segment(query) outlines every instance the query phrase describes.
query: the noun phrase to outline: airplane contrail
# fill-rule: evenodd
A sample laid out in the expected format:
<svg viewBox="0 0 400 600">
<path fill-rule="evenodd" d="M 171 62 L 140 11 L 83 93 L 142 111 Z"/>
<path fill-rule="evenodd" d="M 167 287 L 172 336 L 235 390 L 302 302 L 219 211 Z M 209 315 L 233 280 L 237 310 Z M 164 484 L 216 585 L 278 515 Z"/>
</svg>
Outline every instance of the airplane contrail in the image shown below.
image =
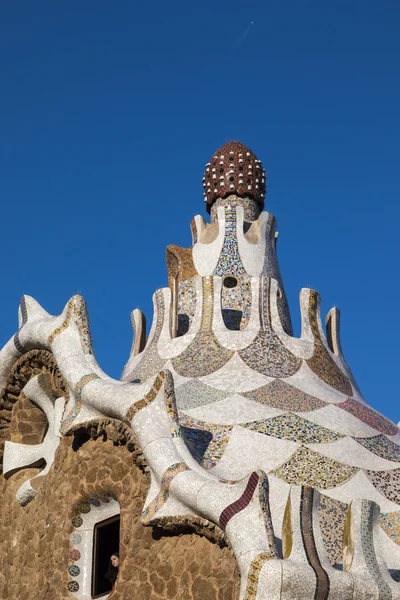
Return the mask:
<svg viewBox="0 0 400 600">
<path fill-rule="evenodd" d="M 247 36 L 250 31 L 250 30 L 254 23 L 254 21 L 250 21 L 252 22 L 249 24 L 244 32 L 236 43 L 232 49 L 233 50 L 235 50 L 243 43 Z"/>
</svg>

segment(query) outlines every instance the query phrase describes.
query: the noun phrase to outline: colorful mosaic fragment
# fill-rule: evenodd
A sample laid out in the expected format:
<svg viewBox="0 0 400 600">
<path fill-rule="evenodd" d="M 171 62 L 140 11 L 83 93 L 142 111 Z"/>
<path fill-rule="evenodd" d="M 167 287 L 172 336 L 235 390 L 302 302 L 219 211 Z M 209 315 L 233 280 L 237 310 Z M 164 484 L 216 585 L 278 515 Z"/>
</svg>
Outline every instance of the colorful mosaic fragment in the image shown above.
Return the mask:
<svg viewBox="0 0 400 600">
<path fill-rule="evenodd" d="M 81 535 L 77 533 L 73 533 L 72 535 L 71 533 L 70 540 L 71 544 L 75 545 L 79 545 L 81 543 L 82 539 Z"/>
<path fill-rule="evenodd" d="M 343 435 L 333 431 L 293 414 L 287 414 L 278 416 L 273 418 L 245 423 L 242 426 L 257 432 L 282 439 L 306 444 L 325 443 L 329 443 L 334 442 L 344 437 Z"/>
<path fill-rule="evenodd" d="M 276 558 L 272 553 L 266 552 L 261 553 L 257 554 L 250 564 L 250 568 L 248 573 L 247 582 L 246 588 L 243 600 L 255 600 L 257 595 L 259 579 L 261 570 L 264 565 L 266 561 Z"/>
<path fill-rule="evenodd" d="M 77 528 L 82 526 L 83 522 L 83 520 L 80 516 L 76 516 L 72 518 L 72 523 L 73 527 Z"/>
<path fill-rule="evenodd" d="M 235 501 L 226 507 L 222 512 L 219 519 L 219 524 L 222 529 L 225 529 L 230 520 L 237 514 L 242 511 L 247 507 L 250 502 L 257 487 L 259 480 L 259 475 L 254 471 L 250 476 L 248 482 L 244 491 L 240 497 Z"/>
<path fill-rule="evenodd" d="M 186 377 L 199 377 L 211 374 L 224 366 L 230 359 L 233 356 L 234 352 L 223 347 L 218 341 L 212 330 L 214 293 L 212 277 L 204 277 L 202 281 L 203 292 L 202 313 L 200 331 L 188 347 L 177 357 L 172 360 L 173 366 L 177 373 Z"/>
<path fill-rule="evenodd" d="M 272 520 L 271 515 L 269 499 L 269 483 L 268 478 L 265 472 L 260 469 L 257 473 L 259 477 L 259 500 L 262 511 L 265 527 L 266 532 L 271 554 L 275 557 L 278 557 L 278 552 L 276 546 Z"/>
<path fill-rule="evenodd" d="M 73 309 L 74 302 L 74 298 L 73 298 L 71 299 L 70 299 L 67 305 L 66 315 L 64 320 L 60 326 L 53 330 L 53 331 L 48 337 L 48 344 L 52 344 L 55 338 L 60 334 L 66 329 L 68 328 L 70 321 Z"/>
<path fill-rule="evenodd" d="M 228 330 L 242 330 L 246 328 L 250 318 L 252 300 L 251 281 L 249 275 L 244 275 L 237 281 L 237 285 L 233 288 L 229 288 L 223 285 L 221 296 L 221 310 L 224 323 Z"/>
<path fill-rule="evenodd" d="M 77 561 L 80 559 L 81 555 L 78 549 L 72 549 L 69 554 L 70 559 L 73 561 Z"/>
<path fill-rule="evenodd" d="M 330 561 L 332 565 L 339 564 L 343 562 L 342 550 L 343 542 L 344 526 L 347 513 L 348 505 L 335 499 L 329 497 L 325 495 L 321 494 L 319 508 L 318 512 L 321 535 Z"/>
<path fill-rule="evenodd" d="M 70 581 L 67 586 L 68 591 L 75 593 L 79 591 L 79 586 L 78 582 L 74 581 Z"/>
<path fill-rule="evenodd" d="M 159 356 L 157 348 L 163 325 L 165 316 L 165 306 L 162 290 L 157 290 L 155 297 L 157 308 L 156 324 L 154 334 L 150 343 L 143 351 L 143 356 L 138 365 L 126 378 L 126 380 L 139 383 L 144 382 L 151 377 L 155 375 L 163 368 L 166 361 Z"/>
<path fill-rule="evenodd" d="M 177 388 L 175 393 L 176 397 L 176 403 L 179 410 L 187 410 L 214 403 L 223 400 L 231 394 L 223 390 L 219 390 L 194 379 Z"/>
<path fill-rule="evenodd" d="M 313 528 L 313 511 L 314 489 L 310 487 L 302 487 L 301 494 L 300 513 L 301 531 L 304 548 L 308 561 L 316 576 L 317 582 L 314 600 L 327 600 L 329 595 L 330 583 L 329 578 L 327 573 L 321 564 L 316 547 Z"/>
<path fill-rule="evenodd" d="M 183 413 L 179 413 L 179 418 L 183 431 L 183 435 L 192 454 L 205 468 L 209 469 L 215 466 L 222 457 L 228 444 L 233 427 L 232 425 L 223 425 L 207 423 L 200 420 L 194 419 Z"/>
<path fill-rule="evenodd" d="M 359 444 L 363 446 L 376 455 L 387 460 L 395 462 L 400 462 L 400 447 L 391 440 L 386 437 L 386 435 L 380 435 L 367 438 L 354 438 Z"/>
<path fill-rule="evenodd" d="M 390 586 L 384 579 L 380 570 L 377 559 L 374 545 L 373 536 L 374 506 L 372 502 L 367 500 L 362 500 L 360 533 L 361 531 L 361 542 L 364 559 L 371 577 L 373 578 L 379 590 L 379 600 L 392 600 L 392 594 Z"/>
<path fill-rule="evenodd" d="M 81 410 L 82 406 L 82 399 L 81 397 L 83 389 L 87 384 L 96 379 L 99 379 L 99 376 L 95 373 L 89 373 L 81 378 L 77 383 L 74 390 L 75 404 L 74 406 L 63 421 L 60 429 L 62 433 L 65 433 L 72 424 L 79 414 Z"/>
<path fill-rule="evenodd" d="M 167 501 L 169 497 L 169 488 L 174 478 L 178 475 L 178 474 L 190 469 L 183 463 L 175 463 L 168 468 L 164 474 L 161 481 L 160 491 L 154 499 L 147 506 L 142 513 L 142 523 L 147 524 L 154 518 L 156 514 Z"/>
<path fill-rule="evenodd" d="M 253 342 L 246 348 L 240 351 L 239 355 L 246 364 L 255 371 L 271 377 L 288 377 L 295 374 L 300 368 L 302 361 L 285 348 L 277 335 L 272 331 L 263 331 L 259 332 Z"/>
<path fill-rule="evenodd" d="M 327 403 L 304 392 L 278 379 L 270 383 L 257 389 L 239 394 L 258 403 L 281 409 L 286 411 L 301 412 L 306 412 L 316 410 L 327 405 Z"/>
<path fill-rule="evenodd" d="M 71 577 L 77 577 L 80 573 L 80 568 L 76 565 L 71 565 L 68 569 L 68 573 L 69 573 Z"/>
<path fill-rule="evenodd" d="M 379 517 L 379 523 L 381 527 L 393 542 L 400 546 L 400 512 L 394 512 L 390 513 L 381 513 Z"/>
<path fill-rule="evenodd" d="M 85 299 L 79 295 L 75 297 L 75 305 L 73 313 L 74 321 L 79 331 L 80 338 L 82 349 L 85 354 L 93 354 L 92 344 L 92 340 L 89 322 L 87 307 Z"/>
<path fill-rule="evenodd" d="M 334 405 L 348 412 L 363 422 L 380 432 L 387 435 L 396 435 L 399 430 L 393 423 L 386 418 L 369 407 L 362 404 L 353 399 L 349 398 L 348 400 Z"/>
<path fill-rule="evenodd" d="M 388 499 L 393 502 L 400 505 L 400 468 L 398 469 L 383 471 L 374 471 L 370 470 L 366 471 L 368 478 L 377 490 Z"/>
<path fill-rule="evenodd" d="M 196 305 L 196 285 L 197 275 L 186 280 L 178 282 L 178 330 L 177 335 L 180 336 L 185 334 L 190 328 L 195 313 Z"/>
<path fill-rule="evenodd" d="M 310 449 L 303 446 L 295 452 L 290 459 L 272 472 L 272 474 L 289 484 L 310 486 L 319 489 L 327 489 L 338 486 L 352 477 L 358 472 L 357 468 L 348 466 L 340 463 L 332 459 L 325 457 Z"/>
<path fill-rule="evenodd" d="M 222 277 L 229 274 L 239 277 L 245 273 L 245 272 L 239 252 L 237 234 L 236 207 L 227 206 L 225 209 L 225 237 L 217 265 L 214 271 L 214 275 Z"/>
<path fill-rule="evenodd" d="M 326 383 L 338 391 L 346 395 L 351 396 L 353 392 L 351 384 L 348 378 L 341 371 L 325 347 L 321 339 L 318 323 L 318 309 L 319 296 L 316 291 L 310 290 L 309 303 L 309 318 L 311 330 L 314 338 L 314 352 L 313 357 L 307 360 L 307 364 L 316 375 Z"/>
<path fill-rule="evenodd" d="M 213 332 L 200 332 L 195 338 L 189 346 L 177 357 L 172 360 L 173 367 L 177 373 L 185 377 L 200 377 L 208 375 L 222 368 L 232 357 L 234 352 L 223 347 L 218 341 Z"/>
</svg>

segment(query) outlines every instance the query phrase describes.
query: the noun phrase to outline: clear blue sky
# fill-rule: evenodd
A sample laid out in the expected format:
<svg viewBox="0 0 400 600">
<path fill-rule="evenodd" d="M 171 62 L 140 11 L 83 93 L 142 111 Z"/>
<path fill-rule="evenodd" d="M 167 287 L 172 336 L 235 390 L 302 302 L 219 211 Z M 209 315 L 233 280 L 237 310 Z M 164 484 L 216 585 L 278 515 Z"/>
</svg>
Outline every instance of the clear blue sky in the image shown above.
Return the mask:
<svg viewBox="0 0 400 600">
<path fill-rule="evenodd" d="M 398 317 L 399 275 L 400 3 L 396 0 L 275 0 L 131 1 L 22 0 L 2 3 L 0 18 L 1 85 L 0 184 L 2 219 L 2 293 L 0 299 L 0 340 L 3 345 L 16 330 L 18 298 L 24 293 L 34 296 L 50 313 L 59 314 L 70 297 L 79 291 L 87 299 L 97 360 L 110 375 L 119 377 L 131 346 L 130 311 L 139 306 L 151 321 L 153 291 L 166 285 L 165 248 L 168 243 L 190 246 L 190 220 L 197 213 L 204 214 L 201 180 L 204 166 L 216 148 L 231 139 L 243 141 L 262 159 L 268 175 L 267 208 L 277 216 L 280 234 L 279 255 L 294 322 L 299 332 L 298 293 L 301 287 L 313 287 L 322 294 L 324 314 L 335 303 L 342 310 L 342 340 L 344 353 L 368 402 L 397 422 L 400 418 L 398 383 L 400 326 Z"/>
</svg>

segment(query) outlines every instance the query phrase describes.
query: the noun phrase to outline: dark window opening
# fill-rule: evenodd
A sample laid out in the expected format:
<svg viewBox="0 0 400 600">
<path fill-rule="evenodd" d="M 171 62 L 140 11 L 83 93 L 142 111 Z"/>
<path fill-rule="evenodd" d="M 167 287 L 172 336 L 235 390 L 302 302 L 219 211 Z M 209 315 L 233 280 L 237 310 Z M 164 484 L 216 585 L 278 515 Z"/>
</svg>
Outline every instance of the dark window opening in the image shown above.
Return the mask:
<svg viewBox="0 0 400 600">
<path fill-rule="evenodd" d="M 240 330 L 240 326 L 243 314 L 241 310 L 227 309 L 222 309 L 222 315 L 224 323 L 227 329 L 232 330 Z"/>
<path fill-rule="evenodd" d="M 238 282 L 236 278 L 231 276 L 228 276 L 224 278 L 223 283 L 224 287 L 228 288 L 229 289 L 233 288 L 237 286 Z"/>
<path fill-rule="evenodd" d="M 113 553 L 119 552 L 120 530 L 120 516 L 116 515 L 95 525 L 94 531 L 93 548 L 92 588 L 92 598 L 99 598 L 112 591 L 112 582 L 107 579 L 106 575 L 109 569 L 110 563 L 110 558 Z"/>
</svg>

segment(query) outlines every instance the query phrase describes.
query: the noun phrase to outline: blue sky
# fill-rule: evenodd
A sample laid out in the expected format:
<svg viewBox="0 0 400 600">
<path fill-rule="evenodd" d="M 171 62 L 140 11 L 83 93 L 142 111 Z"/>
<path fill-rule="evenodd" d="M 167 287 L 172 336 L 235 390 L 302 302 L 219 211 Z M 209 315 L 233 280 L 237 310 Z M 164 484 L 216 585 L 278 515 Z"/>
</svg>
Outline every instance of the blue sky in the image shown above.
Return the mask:
<svg viewBox="0 0 400 600">
<path fill-rule="evenodd" d="M 295 326 L 299 333 L 298 293 L 301 287 L 312 287 L 322 294 L 324 315 L 335 304 L 342 311 L 342 345 L 346 357 L 368 402 L 394 420 L 399 421 L 397 374 L 399 361 L 398 278 L 399 241 L 400 37 L 400 5 L 397 0 L 285 0 L 219 0 L 155 2 L 87 0 L 83 1 L 2 2 L 0 17 L 0 191 L 2 215 L 2 293 L 0 299 L 0 343 L 5 343 L 16 329 L 18 301 L 23 293 L 33 295 L 50 313 L 59 314 L 70 297 L 79 291 L 87 299 L 97 361 L 111 376 L 119 377 L 131 346 L 130 311 L 139 306 L 151 322 L 153 291 L 166 285 L 165 248 L 169 243 L 190 246 L 190 219 L 204 212 L 201 180 L 205 164 L 216 149 L 230 139 L 244 142 L 261 158 L 268 175 L 267 209 L 277 216 L 280 231 L 279 256 Z"/>
</svg>

